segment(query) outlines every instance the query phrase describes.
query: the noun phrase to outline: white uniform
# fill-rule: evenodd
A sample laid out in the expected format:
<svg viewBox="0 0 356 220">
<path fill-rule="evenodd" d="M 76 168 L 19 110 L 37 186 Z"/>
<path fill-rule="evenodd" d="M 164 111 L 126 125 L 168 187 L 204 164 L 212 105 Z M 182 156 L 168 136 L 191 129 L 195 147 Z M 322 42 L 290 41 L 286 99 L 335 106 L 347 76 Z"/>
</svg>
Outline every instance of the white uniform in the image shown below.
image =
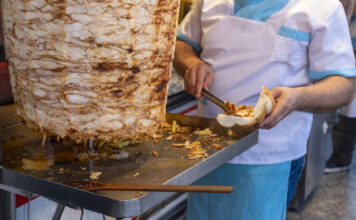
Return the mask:
<svg viewBox="0 0 356 220">
<path fill-rule="evenodd" d="M 348 27 L 344 10 L 340 2 L 335 0 L 262 0 L 253 1 L 245 0 L 200 0 L 183 21 L 180 26 L 178 38 L 192 45 L 200 54 L 201 59 L 211 65 L 215 74 L 215 80 L 209 90 L 222 99 L 239 104 L 255 105 L 262 85 L 270 89 L 275 87 L 286 86 L 291 87 L 307 85 L 330 75 L 355 76 L 355 62 Z M 312 114 L 297 111 L 292 113 L 270 130 L 260 130 L 259 143 L 230 162 L 236 164 L 270 164 L 293 160 L 302 156 L 306 153 L 307 141 L 312 121 Z M 207 101 L 199 103 L 198 110 L 202 116 L 214 118 L 221 110 L 213 104 Z"/>
</svg>

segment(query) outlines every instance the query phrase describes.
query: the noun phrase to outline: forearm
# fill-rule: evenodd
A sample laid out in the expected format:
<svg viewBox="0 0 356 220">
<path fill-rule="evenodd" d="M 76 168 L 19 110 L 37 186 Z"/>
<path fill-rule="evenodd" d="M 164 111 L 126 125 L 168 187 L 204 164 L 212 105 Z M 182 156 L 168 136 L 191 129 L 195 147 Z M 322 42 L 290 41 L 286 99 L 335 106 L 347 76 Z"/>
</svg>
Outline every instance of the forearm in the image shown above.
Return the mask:
<svg viewBox="0 0 356 220">
<path fill-rule="evenodd" d="M 349 103 L 352 101 L 354 95 L 355 83 L 355 78 L 346 78 L 338 76 L 330 76 L 313 85 L 309 86 L 295 88 L 298 93 L 298 104 L 296 110 L 302 111 L 313 112 L 318 113 L 331 111 Z"/>
<path fill-rule="evenodd" d="M 185 71 L 199 64 L 204 63 L 199 57 L 198 55 L 193 48 L 193 47 L 186 43 L 182 41 L 176 41 L 176 46 L 173 63 L 175 69 L 180 75 L 184 76 Z"/>
</svg>

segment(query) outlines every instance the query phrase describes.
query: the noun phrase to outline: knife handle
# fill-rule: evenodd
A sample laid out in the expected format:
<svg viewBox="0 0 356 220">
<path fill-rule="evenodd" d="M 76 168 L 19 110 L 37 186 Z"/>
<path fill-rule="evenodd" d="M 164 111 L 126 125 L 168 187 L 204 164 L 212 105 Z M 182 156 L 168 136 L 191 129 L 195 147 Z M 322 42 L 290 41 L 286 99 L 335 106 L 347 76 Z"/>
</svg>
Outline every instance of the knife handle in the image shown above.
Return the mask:
<svg viewBox="0 0 356 220">
<path fill-rule="evenodd" d="M 215 193 L 230 193 L 235 189 L 231 186 L 211 186 L 189 185 L 150 185 L 144 184 L 140 185 L 124 184 L 104 184 L 102 185 L 95 186 L 82 187 L 83 190 L 91 191 L 104 190 L 108 190 L 131 191 L 147 191 L 170 192 L 194 192 Z"/>
</svg>

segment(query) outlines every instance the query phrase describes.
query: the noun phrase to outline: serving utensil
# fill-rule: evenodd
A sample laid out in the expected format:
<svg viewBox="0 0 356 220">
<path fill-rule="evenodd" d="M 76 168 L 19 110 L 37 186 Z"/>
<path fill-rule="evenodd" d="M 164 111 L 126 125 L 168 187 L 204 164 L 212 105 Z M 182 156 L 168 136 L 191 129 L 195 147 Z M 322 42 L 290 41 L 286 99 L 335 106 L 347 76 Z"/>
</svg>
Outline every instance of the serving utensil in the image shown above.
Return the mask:
<svg viewBox="0 0 356 220">
<path fill-rule="evenodd" d="M 224 101 L 220 99 L 205 89 L 203 87 L 202 90 L 201 94 L 210 101 L 218 106 L 223 109 L 226 114 L 232 114 L 231 109 L 230 109 L 226 106 Z M 178 72 L 179 75 L 184 78 L 184 74 L 180 72 Z"/>
<path fill-rule="evenodd" d="M 203 87 L 201 94 L 210 101 L 218 106 L 223 109 L 226 114 L 231 114 L 231 109 L 228 108 L 225 104 L 225 102 L 220 99 L 205 89 Z"/>
</svg>

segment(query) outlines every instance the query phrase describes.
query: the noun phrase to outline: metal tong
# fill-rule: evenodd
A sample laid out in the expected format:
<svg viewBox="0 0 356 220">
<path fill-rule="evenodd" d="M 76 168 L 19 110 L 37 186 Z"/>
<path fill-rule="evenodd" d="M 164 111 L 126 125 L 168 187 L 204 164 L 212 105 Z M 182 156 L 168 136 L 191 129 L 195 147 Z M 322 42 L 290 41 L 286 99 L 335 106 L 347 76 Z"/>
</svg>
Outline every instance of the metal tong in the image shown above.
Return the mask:
<svg viewBox="0 0 356 220">
<path fill-rule="evenodd" d="M 230 114 L 232 113 L 230 109 L 225 105 L 224 101 L 223 101 L 205 89 L 203 87 L 202 90 L 201 94 L 210 101 L 218 106 L 223 109 L 226 114 Z M 178 72 L 179 75 L 184 78 L 184 74 L 183 74 L 180 72 Z"/>
<path fill-rule="evenodd" d="M 226 114 L 231 114 L 231 109 L 230 109 L 224 104 L 226 103 L 208 91 L 203 88 L 201 94 L 210 101 L 217 105 L 218 106 L 223 109 Z"/>
</svg>

